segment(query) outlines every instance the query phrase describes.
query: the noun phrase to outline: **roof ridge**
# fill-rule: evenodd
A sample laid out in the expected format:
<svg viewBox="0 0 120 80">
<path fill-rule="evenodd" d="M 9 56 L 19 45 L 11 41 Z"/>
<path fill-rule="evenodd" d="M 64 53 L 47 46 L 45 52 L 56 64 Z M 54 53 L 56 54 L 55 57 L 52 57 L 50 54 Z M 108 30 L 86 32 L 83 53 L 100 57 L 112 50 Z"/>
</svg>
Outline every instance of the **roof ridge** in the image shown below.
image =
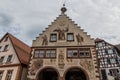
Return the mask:
<svg viewBox="0 0 120 80">
<path fill-rule="evenodd" d="M 7 33 L 6 36 L 7 34 L 9 38 L 12 43 L 13 46 L 17 55 L 19 60 L 20 60 L 20 63 L 25 64 L 27 65 L 29 62 L 30 55 L 31 49 L 30 47 L 20 40 L 12 35 L 13 34 Z"/>
<path fill-rule="evenodd" d="M 8 36 L 12 37 L 21 43 L 28 47 L 29 47 L 27 44 L 22 41 L 11 34 L 10 33 L 6 33 L 8 34 Z M 14 42 L 13 41 L 13 43 L 14 43 Z"/>
</svg>

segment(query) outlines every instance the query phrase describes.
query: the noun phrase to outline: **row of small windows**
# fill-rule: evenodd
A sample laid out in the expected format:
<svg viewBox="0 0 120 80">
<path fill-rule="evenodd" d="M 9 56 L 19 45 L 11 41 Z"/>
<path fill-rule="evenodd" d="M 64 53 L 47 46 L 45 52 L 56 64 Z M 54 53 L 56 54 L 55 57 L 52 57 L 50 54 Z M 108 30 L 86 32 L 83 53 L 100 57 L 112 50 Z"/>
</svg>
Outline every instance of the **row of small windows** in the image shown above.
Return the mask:
<svg viewBox="0 0 120 80">
<path fill-rule="evenodd" d="M 96 50 L 96 51 L 98 55 L 103 54 L 116 54 L 117 53 L 115 49 L 103 49 L 99 50 Z"/>
<path fill-rule="evenodd" d="M 14 56 L 13 55 L 10 55 L 6 56 L 2 56 L 0 59 L 0 64 L 2 64 L 7 63 L 5 64 L 9 63 L 12 63 L 14 58 Z"/>
<path fill-rule="evenodd" d="M 114 67 L 118 67 L 118 65 L 116 64 L 107 65 L 109 64 L 102 64 L 101 66 L 100 64 L 100 68 L 109 68 Z"/>
<path fill-rule="evenodd" d="M 99 65 L 104 64 L 119 64 L 119 62 L 117 58 L 113 59 L 115 58 L 110 58 L 112 59 L 108 58 L 106 59 L 98 59 L 98 61 Z"/>
<path fill-rule="evenodd" d="M 52 42 L 56 42 L 57 40 L 57 35 L 58 34 L 54 33 L 50 35 L 50 41 Z M 74 34 L 72 33 L 67 33 L 67 41 L 74 41 Z"/>
<path fill-rule="evenodd" d="M 10 48 L 8 44 L 7 45 L 1 46 L 0 47 L 0 52 L 4 52 L 9 50 L 9 48 Z"/>
<path fill-rule="evenodd" d="M 90 57 L 91 56 L 90 51 L 91 50 L 87 48 L 85 49 L 67 49 L 67 57 L 69 58 L 73 58 L 86 57 Z M 40 50 L 35 50 L 34 57 L 37 58 L 56 58 L 56 49 L 38 49 Z"/>
<path fill-rule="evenodd" d="M 100 47 L 109 46 L 109 47 L 111 46 L 107 43 L 103 42 L 98 42 L 100 43 L 96 43 L 96 47 Z"/>
<path fill-rule="evenodd" d="M 39 57 L 42 58 L 46 57 L 47 58 L 55 58 L 56 56 L 56 50 L 54 49 L 50 49 L 46 50 L 44 49 L 42 50 L 36 50 L 35 53 L 34 57 L 39 58 Z"/>
<path fill-rule="evenodd" d="M 69 58 L 73 58 L 86 57 L 90 57 L 91 56 L 90 53 L 90 49 L 71 49 L 73 50 L 69 49 L 67 51 L 67 57 Z"/>
<path fill-rule="evenodd" d="M 14 70 L 8 70 L 6 76 L 5 80 L 11 80 L 12 75 L 13 71 Z M 0 80 L 2 80 L 3 75 L 4 71 L 0 71 Z"/>
</svg>

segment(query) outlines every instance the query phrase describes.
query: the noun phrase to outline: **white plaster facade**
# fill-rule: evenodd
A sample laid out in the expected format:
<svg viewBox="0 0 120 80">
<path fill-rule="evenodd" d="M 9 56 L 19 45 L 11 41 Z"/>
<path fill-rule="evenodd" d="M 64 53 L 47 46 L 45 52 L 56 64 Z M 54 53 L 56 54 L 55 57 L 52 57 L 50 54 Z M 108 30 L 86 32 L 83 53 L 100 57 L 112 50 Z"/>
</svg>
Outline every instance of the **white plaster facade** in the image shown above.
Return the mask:
<svg viewBox="0 0 120 80">
<path fill-rule="evenodd" d="M 17 73 L 19 68 L 18 67 L 20 66 L 12 66 L 10 67 L 6 65 L 10 65 L 8 64 L 6 63 L 9 55 L 13 55 L 12 58 L 11 63 L 10 64 L 12 65 L 16 64 L 20 64 L 20 61 L 19 61 L 14 49 L 12 44 L 9 38 L 8 39 L 7 41 L 4 41 L 6 38 L 6 36 L 3 40 L 2 42 L 1 40 L 0 46 L 2 47 L 1 50 L 0 55 L 0 59 L 3 55 L 4 56 L 3 63 L 1 63 L 0 67 L 0 71 L 3 71 L 3 76 L 1 80 L 5 80 L 6 76 L 8 70 L 13 70 L 13 73 L 11 78 L 12 80 L 16 80 Z M 8 50 L 6 51 L 4 51 L 5 45 L 9 45 Z M 3 66 L 5 67 L 2 67 Z"/>
<path fill-rule="evenodd" d="M 17 57 L 21 54 L 24 54 L 24 51 L 22 51 L 22 53 L 21 52 L 22 48 L 21 50 L 21 47 L 18 46 L 20 45 L 25 45 L 26 47 L 26 45 L 16 38 L 10 34 L 8 33 L 7 33 L 1 38 L 0 43 L 0 80 L 8 80 L 7 77 L 9 71 L 10 71 L 9 78 L 9 80 L 22 80 L 26 78 L 26 77 L 25 75 L 23 78 L 22 74 L 25 74 L 26 75 L 27 73 L 27 70 L 24 69 L 27 69 L 27 65 L 22 62 L 22 59 L 19 59 L 22 57 Z M 25 70 L 26 72 L 22 71 Z M 13 43 L 18 43 L 16 44 L 15 44 Z M 17 44 L 18 44 L 20 44 L 18 45 Z"/>
</svg>

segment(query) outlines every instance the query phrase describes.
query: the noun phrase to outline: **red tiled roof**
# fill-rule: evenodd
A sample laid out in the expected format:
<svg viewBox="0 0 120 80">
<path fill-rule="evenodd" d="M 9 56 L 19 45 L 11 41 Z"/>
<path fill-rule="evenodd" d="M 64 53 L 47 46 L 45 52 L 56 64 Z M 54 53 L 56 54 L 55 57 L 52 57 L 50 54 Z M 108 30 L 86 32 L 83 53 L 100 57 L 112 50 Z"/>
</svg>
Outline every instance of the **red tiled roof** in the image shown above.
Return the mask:
<svg viewBox="0 0 120 80">
<path fill-rule="evenodd" d="M 114 46 L 120 51 L 120 44 Z"/>
<path fill-rule="evenodd" d="M 8 35 L 8 36 L 10 39 L 12 43 L 17 55 L 19 59 L 22 64 L 26 64 L 26 66 L 29 62 L 31 49 L 30 47 L 15 37 L 9 33 L 5 34 Z"/>
<path fill-rule="evenodd" d="M 120 44 L 119 44 L 115 45 L 115 46 L 118 52 L 119 57 L 120 55 Z"/>
<path fill-rule="evenodd" d="M 104 42 L 112 46 L 115 46 L 111 44 L 102 39 L 98 38 L 96 38 L 95 41 L 95 43 L 100 42 Z"/>
<path fill-rule="evenodd" d="M 101 42 L 105 40 L 98 38 L 97 38 L 96 37 L 95 42 Z"/>
</svg>

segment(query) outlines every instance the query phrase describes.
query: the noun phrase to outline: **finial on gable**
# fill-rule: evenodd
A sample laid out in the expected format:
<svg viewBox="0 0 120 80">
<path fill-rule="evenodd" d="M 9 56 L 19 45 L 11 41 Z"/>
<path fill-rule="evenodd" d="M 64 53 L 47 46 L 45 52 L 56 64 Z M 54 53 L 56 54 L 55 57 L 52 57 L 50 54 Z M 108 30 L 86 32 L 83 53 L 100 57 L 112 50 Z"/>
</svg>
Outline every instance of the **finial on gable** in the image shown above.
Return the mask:
<svg viewBox="0 0 120 80">
<path fill-rule="evenodd" d="M 67 10 L 65 6 L 65 3 L 64 3 L 62 8 L 61 9 L 62 14 L 64 14 Z"/>
</svg>

